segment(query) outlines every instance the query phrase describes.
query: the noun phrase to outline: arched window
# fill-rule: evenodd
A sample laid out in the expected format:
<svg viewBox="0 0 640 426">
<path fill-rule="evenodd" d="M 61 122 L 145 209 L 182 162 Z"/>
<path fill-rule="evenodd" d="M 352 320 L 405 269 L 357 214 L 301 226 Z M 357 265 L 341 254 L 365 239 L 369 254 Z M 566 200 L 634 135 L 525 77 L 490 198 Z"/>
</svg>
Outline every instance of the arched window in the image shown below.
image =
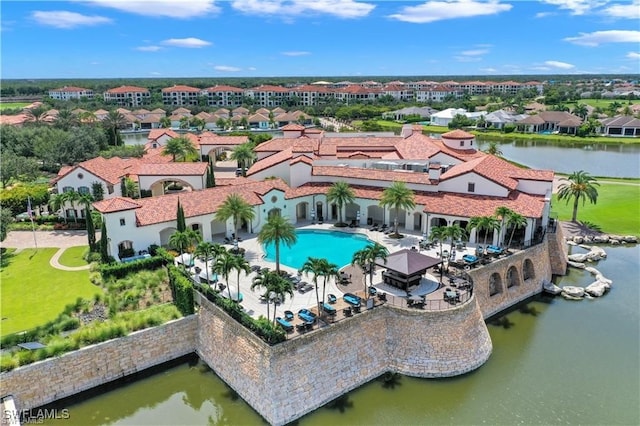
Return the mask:
<svg viewBox="0 0 640 426">
<path fill-rule="evenodd" d="M 520 283 L 520 279 L 518 271 L 516 267 L 515 266 L 511 266 L 507 271 L 507 287 L 509 288 L 514 286 L 518 286 Z"/>
<path fill-rule="evenodd" d="M 82 186 L 78 188 L 78 193 L 82 195 L 89 194 L 90 192 L 89 188 L 85 186 Z"/>
<path fill-rule="evenodd" d="M 489 296 L 494 296 L 498 294 L 502 293 L 502 280 L 499 274 L 498 273 L 494 273 L 490 276 L 489 283 Z"/>
<path fill-rule="evenodd" d="M 526 282 L 526 280 L 535 278 L 535 272 L 533 262 L 529 259 L 525 259 L 523 266 L 523 278 Z"/>
</svg>

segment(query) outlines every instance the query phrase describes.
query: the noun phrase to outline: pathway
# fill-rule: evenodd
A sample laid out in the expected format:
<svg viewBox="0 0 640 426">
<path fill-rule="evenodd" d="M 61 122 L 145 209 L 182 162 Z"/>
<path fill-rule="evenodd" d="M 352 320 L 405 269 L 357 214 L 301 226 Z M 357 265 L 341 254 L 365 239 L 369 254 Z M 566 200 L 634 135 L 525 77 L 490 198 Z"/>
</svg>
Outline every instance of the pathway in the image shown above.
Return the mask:
<svg viewBox="0 0 640 426">
<path fill-rule="evenodd" d="M 59 263 L 59 259 L 63 252 L 68 248 L 60 248 L 52 257 L 49 262 L 51 266 L 57 269 L 65 271 L 78 271 L 87 270 L 91 267 L 88 264 L 83 266 L 73 267 L 66 266 Z"/>
</svg>

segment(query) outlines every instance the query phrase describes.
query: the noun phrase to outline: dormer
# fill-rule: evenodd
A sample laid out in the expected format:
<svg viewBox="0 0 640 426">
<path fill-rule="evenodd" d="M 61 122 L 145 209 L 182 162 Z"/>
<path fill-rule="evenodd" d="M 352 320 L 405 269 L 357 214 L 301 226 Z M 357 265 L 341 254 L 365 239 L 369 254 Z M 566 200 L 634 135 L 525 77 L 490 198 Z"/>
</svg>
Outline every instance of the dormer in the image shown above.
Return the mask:
<svg viewBox="0 0 640 426">
<path fill-rule="evenodd" d="M 472 134 L 459 129 L 457 129 L 446 133 L 442 135 L 442 142 L 448 147 L 452 149 L 461 150 L 466 150 L 470 151 L 475 150 L 475 136 Z"/>
</svg>

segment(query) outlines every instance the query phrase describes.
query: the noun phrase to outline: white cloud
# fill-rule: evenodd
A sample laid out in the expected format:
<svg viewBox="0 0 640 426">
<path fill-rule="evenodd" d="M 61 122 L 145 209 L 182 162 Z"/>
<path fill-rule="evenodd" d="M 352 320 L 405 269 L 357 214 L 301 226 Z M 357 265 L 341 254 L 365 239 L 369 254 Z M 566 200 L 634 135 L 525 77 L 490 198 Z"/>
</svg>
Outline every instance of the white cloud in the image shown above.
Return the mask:
<svg viewBox="0 0 640 426">
<path fill-rule="evenodd" d="M 598 7 L 605 5 L 609 0 L 541 0 L 545 3 L 556 6 L 560 9 L 569 10 L 572 15 L 582 15 L 589 12 Z"/>
<path fill-rule="evenodd" d="M 84 26 L 92 26 L 110 23 L 113 21 L 106 17 L 94 15 L 90 16 L 68 11 L 33 11 L 30 17 L 40 24 L 57 28 L 68 29 Z"/>
<path fill-rule="evenodd" d="M 544 18 L 546 17 L 555 15 L 555 13 L 551 12 L 539 12 L 535 14 L 535 18 Z"/>
<path fill-rule="evenodd" d="M 510 10 L 513 5 L 501 3 L 497 0 L 482 1 L 472 0 L 443 0 L 439 1 L 429 1 L 417 6 L 406 6 L 399 12 L 388 17 L 401 21 L 413 23 L 428 23 L 443 20 L 496 14 Z"/>
<path fill-rule="evenodd" d="M 87 0 L 87 2 L 104 7 L 112 8 L 131 13 L 148 16 L 159 17 L 167 17 L 183 19 L 196 17 L 219 12 L 220 8 L 214 5 L 215 0 L 143 0 Z"/>
<path fill-rule="evenodd" d="M 606 8 L 602 12 L 607 16 L 617 18 L 636 19 L 640 19 L 640 0 L 635 0 L 629 4 L 618 4 L 612 5 Z"/>
<path fill-rule="evenodd" d="M 168 39 L 163 41 L 162 44 L 170 46 L 188 48 L 200 48 L 211 45 L 211 43 L 207 41 L 200 39 L 192 37 L 177 39 Z"/>
<path fill-rule="evenodd" d="M 626 56 L 626 58 L 631 59 L 635 59 L 633 60 L 640 59 L 640 52 L 628 52 Z"/>
<path fill-rule="evenodd" d="M 251 71 L 255 71 L 258 69 L 255 67 L 248 67 L 248 70 Z"/>
<path fill-rule="evenodd" d="M 135 48 L 136 50 L 144 52 L 155 52 L 161 50 L 162 48 L 161 46 L 153 45 L 149 45 L 145 46 L 140 46 Z"/>
<path fill-rule="evenodd" d="M 481 68 L 480 71 L 488 73 L 496 73 L 498 70 L 494 68 L 490 67 L 486 68 Z"/>
<path fill-rule="evenodd" d="M 454 56 L 454 59 L 459 62 L 478 62 L 482 60 L 482 58 L 477 56 Z"/>
<path fill-rule="evenodd" d="M 487 49 L 476 49 L 474 50 L 468 50 L 460 52 L 461 55 L 470 56 L 480 56 L 489 53 L 489 50 Z"/>
<path fill-rule="evenodd" d="M 158 76 L 163 75 L 159 72 L 155 71 L 154 72 L 150 72 L 150 75 Z"/>
<path fill-rule="evenodd" d="M 575 44 L 593 47 L 605 43 L 621 43 L 625 42 L 636 43 L 640 43 L 640 31 L 622 30 L 608 30 L 606 31 L 598 31 L 590 33 L 582 33 L 578 36 L 565 38 L 564 41 L 568 41 Z"/>
<path fill-rule="evenodd" d="M 222 65 L 218 65 L 213 67 L 215 70 L 223 72 L 237 72 L 241 71 L 241 68 L 232 66 Z"/>
<path fill-rule="evenodd" d="M 310 55 L 310 52 L 306 51 L 288 51 L 284 52 L 281 52 L 282 55 L 287 56 L 303 56 Z"/>
<path fill-rule="evenodd" d="M 278 15 L 288 17 L 312 13 L 332 15 L 341 18 L 358 18 L 366 16 L 376 7 L 372 4 L 351 0 L 317 0 L 313 1 L 305 0 L 232 0 L 232 7 L 235 9 L 247 14 L 264 15 Z"/>
<path fill-rule="evenodd" d="M 550 60 L 549 61 L 545 61 L 544 64 L 548 67 L 567 70 L 568 69 L 572 69 L 576 67 L 572 64 L 570 64 L 565 62 Z"/>
<path fill-rule="evenodd" d="M 550 71 L 551 69 L 550 67 L 540 66 L 535 66 L 531 67 L 532 70 L 541 71 Z"/>
</svg>

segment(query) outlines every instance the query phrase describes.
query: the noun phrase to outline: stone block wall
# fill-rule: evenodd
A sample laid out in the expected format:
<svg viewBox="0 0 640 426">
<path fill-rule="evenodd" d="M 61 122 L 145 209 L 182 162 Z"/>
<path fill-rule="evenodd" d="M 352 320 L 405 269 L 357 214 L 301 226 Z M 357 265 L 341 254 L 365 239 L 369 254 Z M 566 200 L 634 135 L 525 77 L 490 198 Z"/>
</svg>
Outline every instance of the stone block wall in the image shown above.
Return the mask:
<svg viewBox="0 0 640 426">
<path fill-rule="evenodd" d="M 551 264 L 549 257 L 549 251 L 545 242 L 494 261 L 488 265 L 468 271 L 474 283 L 474 296 L 476 297 L 484 318 L 486 319 L 497 313 L 510 307 L 517 303 L 537 294 L 542 291 L 542 281 L 551 279 L 552 275 Z M 500 278 L 499 291 L 492 295 L 490 289 L 490 281 L 493 273 Z M 528 278 L 524 272 L 528 264 L 532 273 Z M 515 280 L 514 285 L 510 286 L 510 272 L 516 276 L 511 279 Z"/>
<path fill-rule="evenodd" d="M 551 265 L 551 270 L 554 275 L 565 275 L 567 270 L 568 252 L 568 246 L 566 243 L 562 227 L 558 225 L 555 234 L 547 234 L 547 239 L 549 251 L 549 257 Z"/>
<path fill-rule="evenodd" d="M 127 336 L 90 346 L 53 358 L 30 364 L 0 375 L 0 381 L 2 385 L 2 395 L 12 395 L 18 410 L 36 408 L 154 366 L 177 358 L 195 351 L 197 320 L 195 314 L 156 327 L 135 332 Z"/>
<path fill-rule="evenodd" d="M 343 394 L 362 385 L 388 371 L 423 377 L 445 377 L 465 373 L 481 366 L 490 356 L 492 345 L 481 313 L 474 298 L 465 304 L 441 312 L 410 310 L 385 306 L 366 311 L 346 320 L 271 347 L 246 330 L 206 299 L 202 299 L 199 315 L 198 355 L 246 401 L 270 423 L 275 425 L 286 424 L 320 407 Z"/>
</svg>

